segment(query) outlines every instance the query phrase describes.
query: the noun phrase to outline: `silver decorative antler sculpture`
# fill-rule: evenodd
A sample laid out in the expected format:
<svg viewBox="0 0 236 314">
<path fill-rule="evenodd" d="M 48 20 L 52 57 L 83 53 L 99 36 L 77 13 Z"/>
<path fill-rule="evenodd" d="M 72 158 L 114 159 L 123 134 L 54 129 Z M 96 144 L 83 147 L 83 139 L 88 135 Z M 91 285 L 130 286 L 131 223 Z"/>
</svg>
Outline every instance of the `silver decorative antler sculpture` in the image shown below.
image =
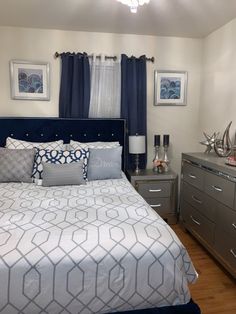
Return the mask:
<svg viewBox="0 0 236 314">
<path fill-rule="evenodd" d="M 222 139 L 217 139 L 214 144 L 214 149 L 216 153 L 219 157 L 227 157 L 230 155 L 232 148 L 232 144 L 230 140 L 230 136 L 229 133 L 230 127 L 232 123 L 232 121 L 231 121 L 226 128 L 223 135 Z"/>
<path fill-rule="evenodd" d="M 219 133 L 214 132 L 211 136 L 207 134 L 204 131 L 203 133 L 206 139 L 205 140 L 200 142 L 200 144 L 205 145 L 206 147 L 205 153 L 207 154 L 210 153 L 210 152 L 214 147 L 216 140 L 217 142 L 217 137 Z"/>
</svg>

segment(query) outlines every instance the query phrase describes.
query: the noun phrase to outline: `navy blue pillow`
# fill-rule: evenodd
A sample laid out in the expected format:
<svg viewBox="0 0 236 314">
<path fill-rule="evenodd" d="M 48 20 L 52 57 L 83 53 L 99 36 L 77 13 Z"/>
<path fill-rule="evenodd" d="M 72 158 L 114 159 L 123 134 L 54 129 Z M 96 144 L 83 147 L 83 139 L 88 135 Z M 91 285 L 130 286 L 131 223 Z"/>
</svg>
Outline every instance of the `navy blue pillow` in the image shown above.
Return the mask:
<svg viewBox="0 0 236 314">
<path fill-rule="evenodd" d="M 55 150 L 37 149 L 35 157 L 32 175 L 33 178 L 38 179 L 42 179 L 42 177 L 43 167 L 42 162 L 58 164 L 64 164 L 69 163 L 76 162 L 83 159 L 84 164 L 83 167 L 83 174 L 85 179 L 87 175 L 87 167 L 88 157 L 89 153 L 88 150 L 80 149 L 82 150 Z"/>
</svg>

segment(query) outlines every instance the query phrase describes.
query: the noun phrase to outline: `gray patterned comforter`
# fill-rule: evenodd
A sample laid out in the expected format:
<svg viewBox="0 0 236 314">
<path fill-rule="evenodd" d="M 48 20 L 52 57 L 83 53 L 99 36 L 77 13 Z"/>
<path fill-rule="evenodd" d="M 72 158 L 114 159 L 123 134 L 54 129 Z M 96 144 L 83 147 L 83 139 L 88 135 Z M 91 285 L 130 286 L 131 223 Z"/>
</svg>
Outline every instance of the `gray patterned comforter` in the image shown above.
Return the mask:
<svg viewBox="0 0 236 314">
<path fill-rule="evenodd" d="M 26 314 L 43 313 L 81 313 L 102 313 L 187 303 L 191 299 L 187 284 L 195 281 L 197 276 L 186 250 L 170 227 L 157 215 L 137 193 L 126 179 L 94 181 L 83 186 L 51 187 L 47 188 L 25 183 L 0 183 L 0 313 L 22 313 Z"/>
</svg>

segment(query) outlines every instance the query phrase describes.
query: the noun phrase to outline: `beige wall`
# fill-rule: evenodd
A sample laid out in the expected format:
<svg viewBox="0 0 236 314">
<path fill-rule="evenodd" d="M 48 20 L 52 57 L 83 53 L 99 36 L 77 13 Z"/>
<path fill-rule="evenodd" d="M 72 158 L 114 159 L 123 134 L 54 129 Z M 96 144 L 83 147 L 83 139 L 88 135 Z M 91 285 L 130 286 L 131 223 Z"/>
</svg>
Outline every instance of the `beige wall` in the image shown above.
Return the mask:
<svg viewBox="0 0 236 314">
<path fill-rule="evenodd" d="M 200 121 L 200 132 L 205 131 L 210 134 L 216 131 L 220 131 L 222 133 L 230 121 L 234 121 L 231 127 L 231 136 L 234 141 L 234 135 L 236 124 L 236 57 L 236 43 L 235 39 L 236 29 L 236 18 L 234 20 L 214 32 L 204 39 L 203 44 L 203 72 L 202 89 L 200 107 L 200 113 L 199 117 Z"/>
<path fill-rule="evenodd" d="M 137 56 L 144 54 L 155 57 L 155 64 L 147 63 L 147 75 L 148 91 L 147 98 L 148 116 L 147 120 L 148 130 L 148 164 L 150 168 L 153 155 L 153 134 L 170 134 L 171 146 L 170 151 L 173 169 L 179 172 L 181 152 L 195 151 L 197 147 L 200 88 L 202 55 L 202 40 L 181 38 L 127 35 L 49 30 L 17 28 L 0 27 L 0 40 L 1 44 L 0 53 L 0 116 L 58 116 L 58 102 L 60 74 L 60 60 L 53 57 L 55 51 L 76 51 L 92 53 L 104 53 L 110 55 L 124 53 Z M 13 100 L 10 97 L 9 62 L 12 59 L 39 61 L 49 62 L 51 67 L 51 101 L 35 101 Z M 169 107 L 153 106 L 154 69 L 179 70 L 188 71 L 187 106 Z"/>
</svg>

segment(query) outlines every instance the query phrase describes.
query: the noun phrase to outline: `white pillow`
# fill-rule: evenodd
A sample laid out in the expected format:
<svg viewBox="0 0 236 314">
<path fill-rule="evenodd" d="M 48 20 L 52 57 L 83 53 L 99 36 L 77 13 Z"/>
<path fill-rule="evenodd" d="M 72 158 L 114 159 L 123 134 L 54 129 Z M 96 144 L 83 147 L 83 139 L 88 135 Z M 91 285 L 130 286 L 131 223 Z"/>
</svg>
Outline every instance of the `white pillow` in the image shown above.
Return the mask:
<svg viewBox="0 0 236 314">
<path fill-rule="evenodd" d="M 30 149 L 34 148 L 45 149 L 49 149 L 54 150 L 52 149 L 61 150 L 64 148 L 63 145 L 63 140 L 56 141 L 52 142 L 30 142 L 16 139 L 9 137 L 7 137 L 6 141 L 6 145 L 5 147 L 9 149 Z"/>
<path fill-rule="evenodd" d="M 69 146 L 70 144 L 70 149 L 78 150 L 79 149 L 91 149 L 89 148 L 96 149 L 111 148 L 115 148 L 120 146 L 119 142 L 103 142 L 99 141 L 95 142 L 86 142 L 84 143 L 76 141 L 70 140 Z"/>
</svg>

